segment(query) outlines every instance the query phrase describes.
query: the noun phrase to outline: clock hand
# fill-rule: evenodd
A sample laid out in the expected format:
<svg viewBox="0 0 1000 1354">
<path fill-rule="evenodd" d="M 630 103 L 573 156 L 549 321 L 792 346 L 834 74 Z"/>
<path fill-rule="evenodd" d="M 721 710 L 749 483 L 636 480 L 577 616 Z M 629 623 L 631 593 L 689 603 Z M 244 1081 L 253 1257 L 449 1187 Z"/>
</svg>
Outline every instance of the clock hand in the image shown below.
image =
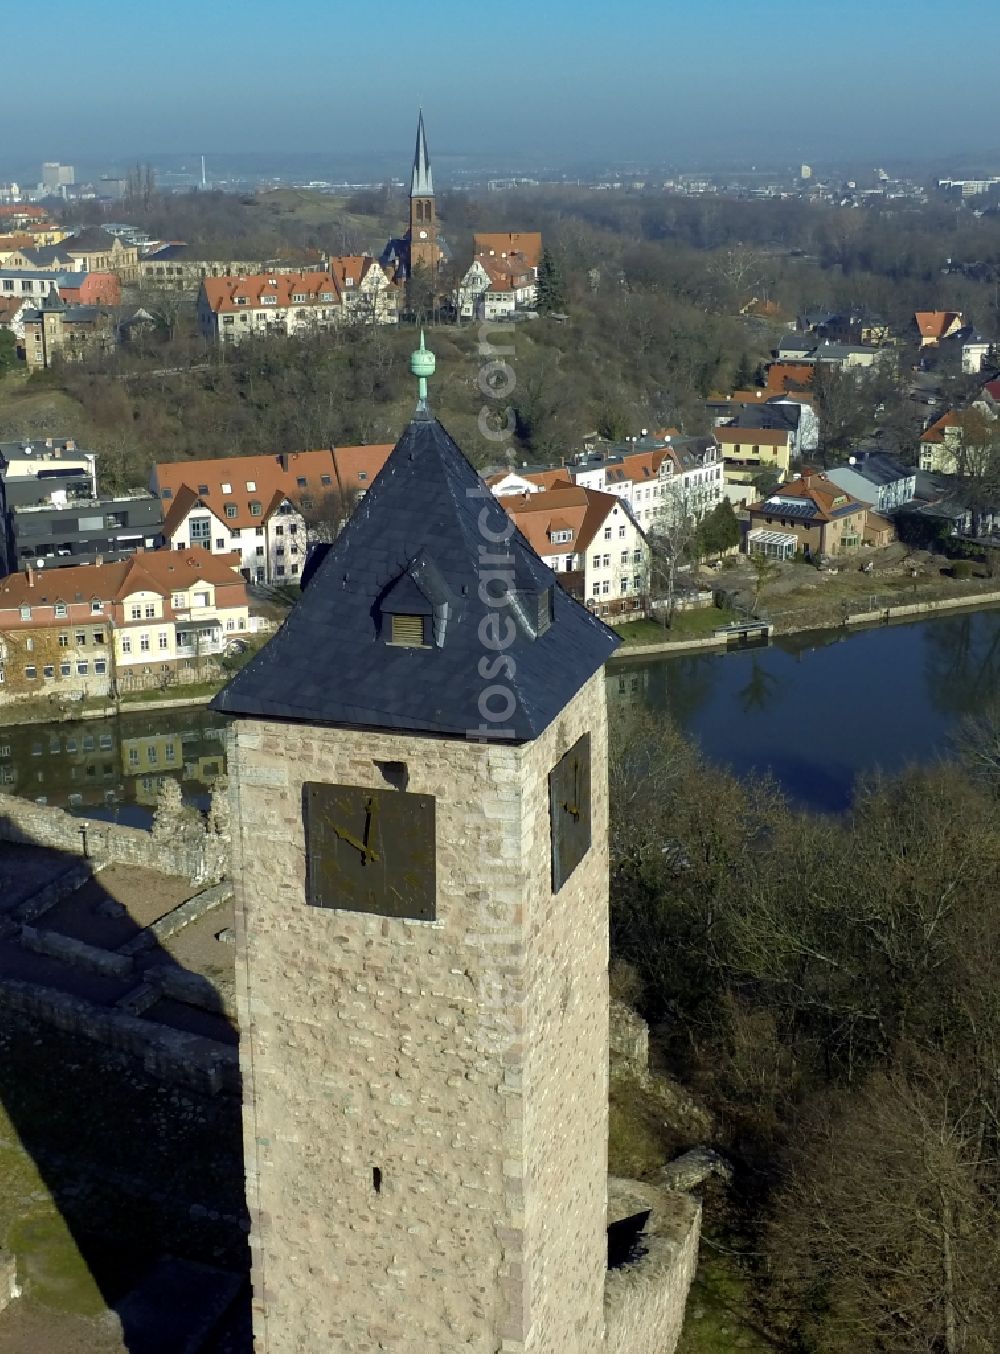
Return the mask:
<svg viewBox="0 0 1000 1354">
<path fill-rule="evenodd" d="M 334 825 L 333 831 L 337 836 L 359 851 L 364 856 L 367 851 L 366 845 L 351 833 Z"/>
<path fill-rule="evenodd" d="M 573 803 L 564 802 L 562 807 L 577 820 L 580 818 L 579 797 L 579 788 L 580 772 L 579 761 L 574 761 L 574 778 Z"/>
<path fill-rule="evenodd" d="M 364 833 L 363 858 L 363 864 L 367 864 L 368 860 L 377 861 L 378 856 L 375 850 L 369 845 L 377 811 L 378 803 L 373 795 L 366 802 L 366 819 Z"/>
</svg>

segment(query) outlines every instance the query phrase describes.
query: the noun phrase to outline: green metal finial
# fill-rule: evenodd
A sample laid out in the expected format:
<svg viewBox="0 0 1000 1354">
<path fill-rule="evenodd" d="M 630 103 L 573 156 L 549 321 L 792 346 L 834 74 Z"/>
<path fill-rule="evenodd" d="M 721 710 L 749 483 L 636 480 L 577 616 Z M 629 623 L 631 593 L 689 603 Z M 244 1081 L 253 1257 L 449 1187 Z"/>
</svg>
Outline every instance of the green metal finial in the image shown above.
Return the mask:
<svg viewBox="0 0 1000 1354">
<path fill-rule="evenodd" d="M 424 332 L 421 328 L 419 349 L 413 352 L 411 356 L 410 365 L 412 374 L 419 378 L 419 398 L 417 407 L 418 411 L 426 411 L 428 390 L 427 383 L 427 378 L 433 375 L 436 369 L 436 356 L 426 348 Z"/>
</svg>

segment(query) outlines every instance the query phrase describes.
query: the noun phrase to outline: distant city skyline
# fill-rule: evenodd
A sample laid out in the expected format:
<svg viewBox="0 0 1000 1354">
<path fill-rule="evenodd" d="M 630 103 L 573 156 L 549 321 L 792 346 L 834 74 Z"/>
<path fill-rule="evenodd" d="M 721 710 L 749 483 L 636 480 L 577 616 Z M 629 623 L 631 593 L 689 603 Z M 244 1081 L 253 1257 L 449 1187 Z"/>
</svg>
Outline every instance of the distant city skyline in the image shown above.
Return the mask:
<svg viewBox="0 0 1000 1354">
<path fill-rule="evenodd" d="M 321 0 L 290 0 L 278 10 L 267 0 L 180 0 L 123 24 L 120 4 L 92 0 L 85 29 L 78 32 L 71 0 L 50 0 L 47 21 L 74 33 L 74 63 L 103 77 L 85 82 L 53 77 L 3 159 L 27 166 L 33 160 L 124 162 L 190 149 L 192 155 L 324 153 L 407 161 L 418 105 L 425 107 L 431 156 L 493 156 L 510 161 L 689 163 L 723 158 L 775 162 L 994 155 L 1000 160 L 1000 101 L 991 42 L 973 40 L 987 19 L 981 5 L 953 0 L 945 21 L 939 0 L 851 0 L 805 11 L 783 0 L 759 0 L 752 12 L 730 0 L 699 6 L 623 0 L 614 8 L 555 0 L 532 12 L 529 32 L 520 25 L 508 66 L 502 46 L 482 52 L 468 10 L 456 0 L 436 0 L 421 11 L 393 0 L 380 7 L 377 27 L 356 7 L 335 19 Z M 27 71 L 9 79 L 10 93 L 23 105 L 31 96 Z"/>
</svg>

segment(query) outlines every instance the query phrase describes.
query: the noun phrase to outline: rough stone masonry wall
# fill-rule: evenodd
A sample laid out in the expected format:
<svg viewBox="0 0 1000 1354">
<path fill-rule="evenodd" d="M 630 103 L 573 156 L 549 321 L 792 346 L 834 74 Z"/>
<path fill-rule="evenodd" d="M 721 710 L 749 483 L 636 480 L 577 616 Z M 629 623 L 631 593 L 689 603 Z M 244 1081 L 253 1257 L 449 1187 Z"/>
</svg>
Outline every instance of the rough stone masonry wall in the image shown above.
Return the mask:
<svg viewBox="0 0 1000 1354">
<path fill-rule="evenodd" d="M 634 1181 L 610 1181 L 610 1185 L 620 1206 L 614 1210 L 615 1217 L 648 1208 L 652 1211 L 644 1233 L 645 1252 L 638 1261 L 608 1273 L 606 1289 L 607 1354 L 673 1354 L 681 1336 L 688 1294 L 697 1266 L 701 1216 L 701 1204 L 689 1195 L 673 1193 Z"/>
<path fill-rule="evenodd" d="M 246 721 L 237 724 L 232 763 L 238 963 L 248 1198 L 253 1220 L 255 1330 L 258 1354 L 376 1354 L 592 1353 L 602 1348 L 606 1148 L 606 859 L 599 848 L 578 870 L 554 906 L 547 889 L 549 873 L 547 770 L 580 731 L 593 731 L 595 765 L 605 758 L 603 684 L 598 677 L 572 703 L 559 727 L 527 749 Z M 438 918 L 426 923 L 306 907 L 302 793 L 308 780 L 386 788 L 374 759 L 407 763 L 410 792 L 433 794 L 437 801 Z M 597 839 L 602 830 L 604 783 L 597 775 Z M 542 986 L 529 998 L 528 974 Z"/>
<path fill-rule="evenodd" d="M 222 878 L 228 865 L 228 826 L 214 819 L 206 825 L 188 810 L 160 815 L 152 833 L 96 819 L 83 819 L 58 808 L 0 792 L 0 840 L 52 848 L 73 856 L 86 856 L 103 863 L 114 862 L 144 867 L 205 884 Z M 176 789 L 176 782 L 169 780 L 164 785 Z M 86 834 L 80 829 L 86 823 Z"/>
<path fill-rule="evenodd" d="M 604 1347 L 604 1291 L 607 1255 L 608 1011 L 608 805 L 606 703 L 603 674 L 598 674 L 542 735 L 524 749 L 520 773 L 523 798 L 534 808 L 525 814 L 523 852 L 529 864 L 524 910 L 528 949 L 524 1060 L 525 1146 L 524 1150 L 526 1349 L 544 1354 L 589 1354 Z M 548 772 L 582 734 L 591 734 L 591 848 L 557 894 L 551 892 Z"/>
</svg>

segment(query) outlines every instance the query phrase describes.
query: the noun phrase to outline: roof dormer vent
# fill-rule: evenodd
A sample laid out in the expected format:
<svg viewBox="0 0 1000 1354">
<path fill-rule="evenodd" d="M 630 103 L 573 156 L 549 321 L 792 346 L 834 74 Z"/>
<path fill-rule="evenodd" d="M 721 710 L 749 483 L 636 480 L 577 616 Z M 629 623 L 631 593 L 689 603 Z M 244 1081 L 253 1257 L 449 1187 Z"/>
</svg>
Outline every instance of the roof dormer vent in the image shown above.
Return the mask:
<svg viewBox="0 0 1000 1354">
<path fill-rule="evenodd" d="M 385 644 L 408 647 L 444 647 L 448 626 L 458 615 L 461 604 L 426 551 L 422 551 L 388 587 L 377 604 L 379 631 Z"/>
</svg>

